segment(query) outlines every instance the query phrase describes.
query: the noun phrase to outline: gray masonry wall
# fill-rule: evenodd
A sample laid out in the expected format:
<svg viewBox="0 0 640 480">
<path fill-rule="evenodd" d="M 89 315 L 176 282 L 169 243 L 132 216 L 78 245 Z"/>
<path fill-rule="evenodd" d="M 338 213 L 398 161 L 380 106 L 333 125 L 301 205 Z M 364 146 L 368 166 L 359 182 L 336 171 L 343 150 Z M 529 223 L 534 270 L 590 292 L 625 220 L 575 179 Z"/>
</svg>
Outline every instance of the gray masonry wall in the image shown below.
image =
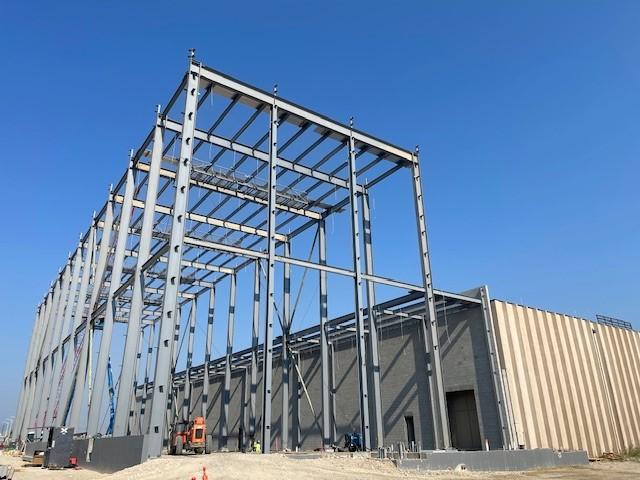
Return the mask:
<svg viewBox="0 0 640 480">
<path fill-rule="evenodd" d="M 416 320 L 406 319 L 380 329 L 379 342 L 381 376 L 381 390 L 385 445 L 408 441 L 404 417 L 413 416 L 416 439 L 424 450 L 433 447 L 432 421 L 425 355 L 420 326 Z M 438 321 L 446 392 L 474 390 L 482 443 L 486 438 L 491 449 L 502 448 L 499 422 L 481 308 L 475 305 L 468 309 L 439 316 Z M 321 393 L 321 375 L 319 347 L 300 352 L 299 364 L 315 413 L 315 419 L 302 388 L 298 393 L 297 375 L 293 363 L 290 372 L 289 449 L 315 450 L 321 446 L 320 428 L 322 416 Z M 335 397 L 336 411 L 332 413 L 336 443 L 341 443 L 344 433 L 360 430 L 355 338 L 348 337 L 334 343 L 334 354 L 331 359 L 335 377 Z M 227 448 L 235 451 L 242 445 L 239 439 L 240 427 L 244 430 L 244 439 L 247 446 L 249 439 L 249 369 L 237 368 L 232 375 L 230 394 Z M 223 387 L 223 375 L 214 375 L 210 379 L 207 427 L 212 436 L 214 449 L 224 448 L 221 430 Z M 282 449 L 282 370 L 280 356 L 274 356 L 274 366 L 272 404 L 272 450 Z M 193 385 L 191 400 L 193 416 L 201 414 L 202 380 Z M 259 370 L 256 404 L 256 438 L 260 437 L 260 419 L 262 404 L 262 376 Z M 369 378 L 371 423 L 371 438 L 375 441 L 375 416 L 373 412 L 372 378 Z M 182 404 L 183 391 L 179 391 L 177 405 L 179 409 Z M 139 397 L 135 415 L 139 416 Z"/>
</svg>

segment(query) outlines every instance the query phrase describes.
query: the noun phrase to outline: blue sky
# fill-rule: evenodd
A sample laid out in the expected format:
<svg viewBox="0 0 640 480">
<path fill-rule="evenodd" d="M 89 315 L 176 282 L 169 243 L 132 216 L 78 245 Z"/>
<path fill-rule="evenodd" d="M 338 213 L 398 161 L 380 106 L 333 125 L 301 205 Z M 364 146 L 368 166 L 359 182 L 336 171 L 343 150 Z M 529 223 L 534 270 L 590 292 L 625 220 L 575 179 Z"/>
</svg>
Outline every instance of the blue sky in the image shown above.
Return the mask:
<svg viewBox="0 0 640 480">
<path fill-rule="evenodd" d="M 187 49 L 194 46 L 202 62 L 268 90 L 277 81 L 282 95 L 345 122 L 353 114 L 359 128 L 408 147 L 421 144 L 435 285 L 440 289 L 461 290 L 486 283 L 495 297 L 592 318 L 597 312 L 629 320 L 640 328 L 640 249 L 640 192 L 638 188 L 640 140 L 640 6 L 637 2 L 574 1 L 496 2 L 270 2 L 266 3 L 160 2 L 3 2 L 0 6 L 0 148 L 4 156 L 0 208 L 3 228 L 0 237 L 0 323 L 4 337 L 0 378 L 0 419 L 13 414 L 36 306 L 95 209 L 103 205 L 109 183 L 117 181 L 125 168 L 128 149 L 138 145 L 150 128 L 155 104 L 165 102 L 185 70 Z M 376 198 L 380 217 L 394 210 L 394 198 Z M 378 236 L 388 244 L 396 233 L 381 231 Z"/>
</svg>

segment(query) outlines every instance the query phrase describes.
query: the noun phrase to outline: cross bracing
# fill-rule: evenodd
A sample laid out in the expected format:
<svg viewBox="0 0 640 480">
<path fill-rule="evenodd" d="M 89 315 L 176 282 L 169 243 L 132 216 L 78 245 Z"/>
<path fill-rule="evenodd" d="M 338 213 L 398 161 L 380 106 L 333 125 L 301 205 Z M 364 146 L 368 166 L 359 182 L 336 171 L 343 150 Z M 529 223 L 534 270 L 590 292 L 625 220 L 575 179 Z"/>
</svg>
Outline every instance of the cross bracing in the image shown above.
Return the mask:
<svg viewBox="0 0 640 480">
<path fill-rule="evenodd" d="M 270 452 L 273 354 L 290 370 L 289 350 L 320 348 L 322 363 L 322 404 L 328 401 L 327 349 L 332 338 L 345 332 L 357 340 L 361 432 L 366 449 L 382 445 L 383 437 L 371 438 L 370 424 L 381 420 L 377 344 L 377 324 L 398 313 L 375 308 L 375 285 L 383 285 L 408 292 L 426 304 L 426 315 L 418 315 L 423 329 L 436 448 L 450 446 L 444 400 L 436 324 L 437 301 L 432 284 L 418 151 L 402 148 L 279 97 L 276 90 L 267 93 L 200 64 L 191 57 L 185 76 L 164 108 L 158 108 L 152 129 L 137 150 L 131 152 L 126 172 L 109 192 L 106 200 L 38 307 L 23 383 L 15 434 L 23 439 L 28 429 L 50 425 L 78 426 L 85 415 L 87 436 L 97 435 L 104 410 L 105 378 L 116 323 L 126 329 L 113 435 L 132 435 L 131 407 L 137 385 L 145 383 L 149 390 L 147 445 L 149 457 L 160 455 L 168 429 L 166 411 L 176 379 L 214 374 L 223 366 L 223 375 L 230 376 L 232 367 L 247 367 L 254 383 L 259 368 L 263 375 L 261 436 L 265 453 Z M 369 196 L 372 188 L 407 170 L 413 198 L 421 272 L 420 284 L 374 274 Z M 291 267 L 318 276 L 318 325 L 311 333 L 292 330 Z M 174 377 L 180 326 L 195 323 L 196 301 L 209 305 L 204 365 L 192 367 L 194 326 L 188 332 L 187 371 Z M 347 268 L 326 261 L 327 221 L 339 215 L 349 220 L 351 263 Z M 327 275 L 341 276 L 352 282 L 353 316 L 336 322 L 328 319 Z M 213 312 L 217 296 L 228 296 L 227 347 L 222 363 L 212 363 Z M 234 322 L 245 322 L 252 335 L 252 347 L 242 353 L 234 352 Z M 250 296 L 236 290 L 236 277 L 242 272 L 253 272 L 254 286 Z M 153 347 L 144 363 L 140 354 L 142 330 L 151 328 Z M 254 304 L 250 321 L 234 317 L 236 300 Z M 292 256 L 292 246 L 307 242 L 308 258 Z M 323 413 L 323 436 L 327 442 L 330 419 Z M 275 278 L 276 265 L 283 270 L 284 279 Z M 276 304 L 276 290 L 282 298 L 282 306 Z M 373 397 L 373 412 L 369 412 L 369 396 Z M 286 376 L 281 387 L 288 391 Z M 88 409 L 82 406 L 88 394 Z"/>
</svg>

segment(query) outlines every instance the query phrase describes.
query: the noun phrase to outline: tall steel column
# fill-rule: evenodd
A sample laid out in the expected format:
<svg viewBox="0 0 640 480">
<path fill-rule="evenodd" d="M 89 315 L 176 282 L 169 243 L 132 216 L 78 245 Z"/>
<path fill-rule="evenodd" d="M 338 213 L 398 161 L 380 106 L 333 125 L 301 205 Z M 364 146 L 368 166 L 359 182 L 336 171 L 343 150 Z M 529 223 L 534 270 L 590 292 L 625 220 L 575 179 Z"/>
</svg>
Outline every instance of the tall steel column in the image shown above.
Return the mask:
<svg viewBox="0 0 640 480">
<path fill-rule="evenodd" d="M 114 428 L 114 436 L 126 435 L 129 428 L 132 417 L 130 406 L 135 393 L 133 386 L 136 378 L 137 364 L 135 357 L 135 349 L 140 337 L 142 315 L 144 307 L 143 276 L 142 267 L 149 258 L 152 238 L 153 228 L 163 150 L 163 133 L 160 115 L 160 106 L 157 107 L 151 161 L 148 176 L 144 211 L 137 257 L 127 329 L 116 409 Z"/>
<path fill-rule="evenodd" d="M 68 361 L 69 354 L 73 353 L 73 331 L 71 334 L 69 345 L 64 352 L 64 340 L 69 332 L 72 314 L 74 309 L 76 293 L 78 289 L 79 278 L 82 265 L 82 243 L 80 242 L 71 261 L 73 265 L 71 277 L 67 291 L 67 299 L 64 306 L 63 313 L 63 317 L 57 339 L 57 357 L 53 372 L 53 390 L 50 395 L 47 410 L 47 418 L 51 418 L 51 424 L 55 424 L 56 418 L 58 414 L 58 404 L 62 390 L 62 380 L 61 376 L 64 363 Z M 46 418 L 44 424 L 49 424 Z"/>
<path fill-rule="evenodd" d="M 225 358 L 225 367 L 222 403 L 221 432 L 221 449 L 227 449 L 228 435 L 229 408 L 231 385 L 231 374 L 235 320 L 236 298 L 236 275 L 230 275 L 229 300 L 228 311 L 227 338 Z"/>
<path fill-rule="evenodd" d="M 41 428 L 44 427 L 44 418 L 47 401 L 51 385 L 51 380 L 53 364 L 51 353 L 51 348 L 55 332 L 58 322 L 58 307 L 60 303 L 60 299 L 64 285 L 63 274 L 62 271 L 55 284 L 52 305 L 48 317 L 48 324 L 42 351 L 45 358 L 42 363 L 42 381 L 36 399 L 37 403 L 36 414 L 36 426 Z M 66 266 L 63 271 L 66 272 Z"/>
<path fill-rule="evenodd" d="M 331 443 L 330 437 L 331 433 L 330 398 L 330 390 L 329 377 L 330 371 L 328 338 L 326 328 L 328 316 L 327 272 L 323 270 L 319 270 L 319 286 L 320 342 L 321 363 L 322 427 L 322 444 L 323 448 L 327 448 Z M 318 239 L 319 265 L 326 265 L 326 244 L 325 219 L 318 221 Z"/>
<path fill-rule="evenodd" d="M 149 327 L 147 347 L 147 353 L 144 374 L 144 381 L 141 394 L 140 413 L 140 424 L 141 434 L 145 434 L 146 430 L 144 425 L 146 416 L 146 411 L 147 393 L 150 377 L 150 373 L 153 350 L 153 345 L 155 341 L 155 321 Z M 134 394 L 135 396 L 135 389 Z"/>
<path fill-rule="evenodd" d="M 281 432 L 283 450 L 289 449 L 289 414 L 290 392 L 289 388 L 290 372 L 290 361 L 288 349 L 289 336 L 291 325 L 291 306 L 290 302 L 291 290 L 291 265 L 286 262 L 283 266 L 283 320 L 282 343 L 281 353 L 282 365 L 282 387 L 281 391 L 282 395 Z M 290 257 L 290 242 L 283 243 L 285 257 Z"/>
<path fill-rule="evenodd" d="M 376 302 L 375 297 L 375 284 L 371 281 L 365 279 L 365 286 L 367 294 L 367 309 L 369 322 L 369 340 L 373 385 L 373 400 L 375 419 L 376 441 L 375 447 L 379 448 L 384 445 L 384 426 L 382 414 L 380 378 L 380 363 L 378 347 L 378 332 L 377 313 L 374 307 Z M 361 195 L 363 229 L 364 233 L 364 249 L 365 271 L 367 275 L 374 275 L 370 208 L 368 191 Z"/>
<path fill-rule="evenodd" d="M 275 301 L 274 293 L 275 285 L 276 212 L 277 186 L 277 169 L 278 163 L 277 150 L 278 110 L 274 94 L 274 102 L 271 108 L 270 123 L 269 163 L 268 186 L 269 193 L 268 202 L 268 217 L 267 282 L 266 286 L 267 292 L 266 298 L 265 333 L 263 361 L 263 394 L 262 417 L 262 450 L 264 454 L 270 453 L 271 447 L 272 366 L 273 328 Z"/>
<path fill-rule="evenodd" d="M 58 348 L 62 340 L 62 335 L 64 318 L 64 314 L 67 304 L 67 298 L 70 287 L 71 257 L 64 268 L 61 287 L 54 319 L 54 327 L 51 339 L 51 345 L 49 349 L 49 362 L 50 368 L 48 369 L 47 378 L 43 395 L 41 411 L 42 413 L 41 419 L 42 426 L 48 426 L 48 419 L 51 414 L 49 407 L 52 403 L 53 389 L 55 383 L 57 386 L 58 380 L 57 375 L 61 361 L 61 348 Z"/>
<path fill-rule="evenodd" d="M 175 180 L 176 189 L 173 210 L 169 253 L 167 265 L 165 290 L 161 317 L 158 348 L 156 359 L 150 422 L 148 432 L 148 439 L 145 445 L 145 452 L 148 457 L 156 457 L 161 455 L 163 444 L 166 408 L 172 382 L 170 376 L 173 344 L 172 340 L 177 316 L 177 300 L 181 276 L 181 265 L 185 224 L 185 215 L 187 211 L 192 157 L 193 141 L 198 97 L 199 67 L 190 60 L 187 76 L 186 95 L 180 153 Z"/>
<path fill-rule="evenodd" d="M 451 447 L 450 437 L 443 382 L 436 313 L 428 245 L 426 219 L 423 202 L 422 183 L 417 149 L 412 166 L 414 200 L 419 240 L 420 258 L 425 295 L 426 315 L 422 323 L 422 330 L 427 360 L 427 371 L 429 378 L 429 383 L 434 431 L 435 449 L 446 449 Z"/>
<path fill-rule="evenodd" d="M 31 369 L 33 352 L 35 348 L 37 328 L 39 329 L 41 305 L 39 305 L 34 319 L 32 333 L 27 358 L 26 356 L 25 368 L 23 376 L 23 385 L 21 393 L 19 397 L 18 405 L 18 409 L 13 427 L 11 433 L 11 439 L 16 441 L 21 439 L 25 414 L 28 410 L 26 409 L 31 390 Z"/>
<path fill-rule="evenodd" d="M 65 424 L 68 411 L 70 407 L 69 403 L 72 395 L 72 389 L 75 379 L 78 363 L 80 359 L 79 354 L 76 350 L 79 346 L 80 341 L 76 332 L 82 323 L 84 311 L 86 305 L 89 282 L 92 274 L 92 264 L 95 257 L 95 241 L 96 227 L 94 218 L 90 227 L 84 257 L 78 297 L 75 307 L 73 323 L 70 334 L 71 336 L 69 351 L 67 355 L 66 364 L 61 380 L 62 385 L 58 402 L 58 409 L 54 423 L 55 427 Z"/>
<path fill-rule="evenodd" d="M 249 401 L 250 405 L 249 414 L 249 437 L 254 441 L 256 433 L 256 404 L 257 384 L 258 362 L 259 330 L 260 300 L 260 260 L 254 261 L 254 279 L 253 302 L 252 331 L 252 340 L 250 382 L 250 397 Z"/>
<path fill-rule="evenodd" d="M 215 304 L 215 288 L 210 288 L 209 293 L 209 298 L 207 318 L 207 325 L 205 351 L 204 366 L 202 401 L 201 403 L 202 407 L 202 412 L 201 414 L 206 420 L 208 415 L 209 395 L 209 372 L 210 368 L 209 364 L 211 360 L 211 353 L 213 336 Z"/>
<path fill-rule="evenodd" d="M 190 418 L 191 392 L 192 387 L 191 382 L 194 336 L 197 318 L 197 299 L 193 299 L 191 302 L 191 306 L 189 318 L 189 324 L 188 339 L 185 378 L 183 401 L 182 410 L 182 418 L 183 422 L 188 422 Z"/>
<path fill-rule="evenodd" d="M 358 375 L 360 387 L 360 417 L 363 442 L 363 448 L 366 450 L 371 448 L 370 435 L 370 427 L 368 389 L 368 383 L 364 321 L 362 309 L 364 304 L 362 296 L 362 274 L 360 250 L 360 235 L 356 177 L 356 157 L 355 142 L 352 133 L 349 140 L 349 180 L 350 206 L 352 233 L 353 269 L 355 273 L 354 282 L 354 292 L 356 324 L 358 371 Z"/>
<path fill-rule="evenodd" d="M 87 317 L 85 325 L 81 351 L 79 358 L 75 380 L 75 387 L 73 390 L 73 399 L 67 423 L 68 427 L 80 428 L 79 424 L 86 382 L 86 376 L 88 364 L 92 361 L 90 347 L 92 332 L 94 327 L 91 315 L 96 305 L 96 302 L 99 296 L 111 247 L 111 237 L 114 215 L 113 210 L 114 206 L 113 195 L 110 190 L 108 200 L 105 206 L 104 220 L 102 230 L 102 236 L 100 242 L 95 273 L 93 277 L 92 288 Z"/>
<path fill-rule="evenodd" d="M 503 449 L 511 449 L 517 447 L 512 442 L 509 426 L 510 422 L 505 391 L 502 380 L 502 370 L 498 353 L 496 348 L 497 343 L 495 334 L 493 318 L 491 309 L 489 291 L 488 287 L 485 285 L 481 287 L 479 292 L 482 303 L 482 310 L 488 349 L 492 372 L 493 383 L 501 429 L 501 434 L 503 445 Z"/>
<path fill-rule="evenodd" d="M 109 359 L 115 312 L 115 302 L 114 293 L 120 286 L 130 223 L 133 197 L 135 189 L 135 184 L 132 159 L 130 159 L 127 171 L 124 198 L 121 209 L 118 227 L 118 232 L 110 280 L 109 290 L 106 301 L 106 310 L 102 328 L 102 332 L 94 380 L 89 407 L 87 429 L 87 435 L 92 436 L 98 433 L 99 425 L 103 404 L 107 370 Z M 137 341 L 134 345 L 134 354 L 137 347 Z"/>
</svg>

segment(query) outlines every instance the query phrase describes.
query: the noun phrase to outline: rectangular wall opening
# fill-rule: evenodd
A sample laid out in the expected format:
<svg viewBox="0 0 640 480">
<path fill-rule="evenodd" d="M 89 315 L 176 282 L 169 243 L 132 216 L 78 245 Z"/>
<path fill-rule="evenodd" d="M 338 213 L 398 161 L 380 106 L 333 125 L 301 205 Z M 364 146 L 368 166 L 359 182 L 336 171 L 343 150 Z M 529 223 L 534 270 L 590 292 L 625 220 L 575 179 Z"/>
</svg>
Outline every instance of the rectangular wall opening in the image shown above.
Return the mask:
<svg viewBox="0 0 640 480">
<path fill-rule="evenodd" d="M 455 392 L 447 392 L 447 406 L 451 437 L 452 446 L 459 450 L 481 450 L 482 446 L 480 437 L 478 417 L 475 399 L 475 395 L 473 390 L 464 390 Z"/>
</svg>

